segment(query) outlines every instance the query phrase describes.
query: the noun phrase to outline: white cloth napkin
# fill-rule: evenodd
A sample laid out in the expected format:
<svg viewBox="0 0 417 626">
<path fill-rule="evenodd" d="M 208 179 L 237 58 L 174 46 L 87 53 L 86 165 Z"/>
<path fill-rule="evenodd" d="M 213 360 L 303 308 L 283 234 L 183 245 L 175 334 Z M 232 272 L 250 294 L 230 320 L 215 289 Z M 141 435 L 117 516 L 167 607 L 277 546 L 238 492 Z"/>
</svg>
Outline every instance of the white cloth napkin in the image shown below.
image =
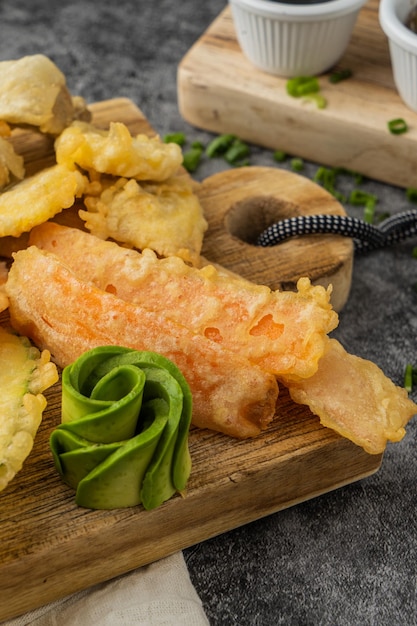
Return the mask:
<svg viewBox="0 0 417 626">
<path fill-rule="evenodd" d="M 205 626 L 209 625 L 200 599 L 191 581 L 182 552 L 178 552 L 150 565 L 139 568 L 127 574 L 56 601 L 16 618 L 1 623 L 1 626 L 121 626 Z"/>
</svg>

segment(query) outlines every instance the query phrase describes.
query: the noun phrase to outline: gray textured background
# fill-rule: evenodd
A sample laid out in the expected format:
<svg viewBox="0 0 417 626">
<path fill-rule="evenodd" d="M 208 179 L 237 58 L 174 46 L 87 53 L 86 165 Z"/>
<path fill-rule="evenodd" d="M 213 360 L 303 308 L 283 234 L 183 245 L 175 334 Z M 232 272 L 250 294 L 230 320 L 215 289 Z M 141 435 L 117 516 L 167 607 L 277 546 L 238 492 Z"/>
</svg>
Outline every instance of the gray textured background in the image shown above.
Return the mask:
<svg viewBox="0 0 417 626">
<path fill-rule="evenodd" d="M 416 503 L 417 483 L 416 420 L 412 420 L 404 441 L 388 448 L 380 471 L 372 477 L 230 532 L 186 550 L 185 555 L 192 578 L 212 625 L 400 626 L 417 624 L 417 536 Z M 159 0 L 155 2 L 140 0 L 57 2 L 46 0 L 3 0 L 0 4 L 0 59 L 4 60 L 41 52 L 49 56 L 64 72 L 71 92 L 84 96 L 89 102 L 121 96 L 129 97 L 139 106 L 160 135 L 173 131 L 185 130 L 189 139 L 207 141 L 211 136 L 186 124 L 179 115 L 176 97 L 176 69 L 182 57 L 225 6 L 224 0 L 204 2 Z M 407 362 L 417 362 L 416 339 L 417 261 L 410 256 L 415 241 L 355 259 L 351 297 L 340 317 L 340 325 L 335 334 L 349 351 L 374 361 L 398 384 L 402 384 L 404 367 Z M 368 181 L 362 187 L 379 195 L 379 210 L 394 212 L 410 207 L 403 190 Z M 270 152 L 253 146 L 251 163 L 263 165 L 272 165 Z M 205 163 L 195 177 L 200 178 L 225 167 L 223 161 Z M 318 166 L 308 163 L 304 174 L 312 176 Z"/>
</svg>

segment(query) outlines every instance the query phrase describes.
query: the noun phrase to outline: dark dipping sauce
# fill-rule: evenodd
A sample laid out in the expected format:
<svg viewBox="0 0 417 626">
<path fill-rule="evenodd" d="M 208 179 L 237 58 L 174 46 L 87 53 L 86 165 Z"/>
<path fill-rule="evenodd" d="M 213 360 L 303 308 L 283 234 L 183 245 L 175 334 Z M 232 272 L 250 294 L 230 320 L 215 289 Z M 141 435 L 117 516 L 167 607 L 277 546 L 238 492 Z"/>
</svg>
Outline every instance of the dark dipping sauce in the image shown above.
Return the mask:
<svg viewBox="0 0 417 626">
<path fill-rule="evenodd" d="M 405 24 L 412 32 L 417 33 L 417 6 L 410 11 L 410 12 L 407 17 Z"/>
</svg>

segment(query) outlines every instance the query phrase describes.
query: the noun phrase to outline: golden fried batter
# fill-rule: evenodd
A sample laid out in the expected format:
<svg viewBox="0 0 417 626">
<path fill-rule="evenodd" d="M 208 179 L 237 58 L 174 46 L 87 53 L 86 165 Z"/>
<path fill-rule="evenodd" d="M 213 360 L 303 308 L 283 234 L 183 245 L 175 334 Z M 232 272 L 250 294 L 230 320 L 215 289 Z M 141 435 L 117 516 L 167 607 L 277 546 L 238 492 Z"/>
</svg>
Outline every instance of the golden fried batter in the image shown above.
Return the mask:
<svg viewBox="0 0 417 626">
<path fill-rule="evenodd" d="M 41 132 L 56 135 L 72 122 L 75 116 L 75 108 L 71 95 L 67 89 L 65 76 L 51 60 L 42 54 L 36 54 L 18 59 L 0 62 L 0 119 L 17 126 L 28 125 L 38 127 Z M 79 113 L 79 101 L 77 107 L 77 116 Z"/>
<path fill-rule="evenodd" d="M 174 361 L 186 377 L 193 395 L 193 423 L 203 428 L 209 428 L 242 438 L 258 435 L 274 418 L 278 389 L 275 377 L 254 366 L 244 357 L 231 352 L 180 324 L 173 323 L 164 313 L 154 314 L 140 306 L 133 305 L 99 289 L 90 282 L 82 281 L 54 255 L 40 250 L 35 245 L 16 253 L 9 274 L 7 289 L 11 322 L 14 328 L 31 337 L 37 346 L 48 347 L 56 363 L 63 367 L 72 362 L 86 350 L 102 345 L 121 345 L 140 350 L 151 350 L 164 355 Z"/>
<path fill-rule="evenodd" d="M 9 189 L 0 194 L 0 237 L 12 236 L 19 237 L 22 233 L 30 231 L 32 227 L 46 221 L 64 209 L 72 206 L 76 197 L 82 193 L 86 180 L 79 171 L 70 171 L 63 166 L 56 165 L 43 170 L 21 181 Z"/>
<path fill-rule="evenodd" d="M 388 441 L 397 442 L 404 437 L 406 424 L 417 412 L 417 405 L 410 399 L 404 388 L 397 387 L 381 370 L 376 364 L 348 353 L 336 339 L 330 339 L 325 354 L 320 361 L 317 373 L 309 379 L 286 383 L 293 401 L 309 406 L 312 412 L 319 416 L 322 424 L 334 430 L 363 448 L 370 454 L 378 454 L 383 452 Z"/>
<path fill-rule="evenodd" d="M 7 186 L 14 179 L 22 180 L 24 177 L 25 171 L 23 158 L 15 152 L 13 145 L 6 139 L 0 136 L 0 190 Z"/>
<path fill-rule="evenodd" d="M 133 137 L 127 127 L 123 123 L 115 122 L 110 124 L 109 130 L 100 129 L 91 124 L 80 121 L 76 121 L 62 133 L 55 143 L 56 158 L 58 163 L 64 164 L 71 168 L 77 166 L 88 171 L 93 170 L 100 173 L 121 177 L 152 181 L 164 181 L 176 174 L 181 166 L 183 157 L 181 149 L 176 143 L 164 143 L 157 137 L 149 137 L 143 134 Z"/>
<path fill-rule="evenodd" d="M 159 184 L 140 184 L 135 180 L 120 179 L 104 191 L 99 197 L 88 196 L 83 199 L 88 211 L 80 210 L 79 214 L 87 229 L 100 239 L 111 239 L 130 247 L 140 249 L 150 248 L 161 256 L 174 255 L 193 265 L 198 265 L 204 234 L 207 226 L 199 200 L 186 177 L 176 177 Z"/>
<path fill-rule="evenodd" d="M 2 261 L 0 263 L 0 312 L 4 310 L 8 307 L 8 297 L 6 293 L 6 289 L 5 288 L 8 276 L 8 271 L 7 267 L 6 262 Z"/>
<path fill-rule="evenodd" d="M 312 286 L 307 278 L 300 279 L 297 292 L 273 292 L 266 286 L 260 286 L 240 278 L 222 274 L 211 265 L 201 269 L 190 267 L 177 257 L 158 259 L 151 250 L 144 250 L 142 254 L 120 247 L 115 243 L 101 240 L 77 229 L 47 223 L 35 228 L 30 235 L 30 243 L 55 254 L 81 278 L 121 298 L 185 326 L 230 350 L 241 355 L 267 372 L 294 377 L 309 377 L 317 370 L 318 362 L 324 351 L 328 333 L 336 327 L 339 319 L 329 303 L 330 293 L 321 286 Z"/>
</svg>

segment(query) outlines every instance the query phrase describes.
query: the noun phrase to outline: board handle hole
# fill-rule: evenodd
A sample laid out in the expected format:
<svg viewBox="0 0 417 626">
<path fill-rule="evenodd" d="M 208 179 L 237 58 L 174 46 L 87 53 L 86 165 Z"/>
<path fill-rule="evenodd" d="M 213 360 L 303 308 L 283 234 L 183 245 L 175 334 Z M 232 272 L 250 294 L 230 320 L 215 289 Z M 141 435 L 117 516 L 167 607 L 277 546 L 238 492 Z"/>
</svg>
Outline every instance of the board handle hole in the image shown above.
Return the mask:
<svg viewBox="0 0 417 626">
<path fill-rule="evenodd" d="M 250 245 L 255 245 L 260 234 L 267 228 L 273 224 L 284 219 L 303 214 L 299 206 L 293 203 L 268 195 L 261 195 L 245 198 L 244 200 L 234 203 L 225 214 L 225 227 L 229 234 Z"/>
</svg>

